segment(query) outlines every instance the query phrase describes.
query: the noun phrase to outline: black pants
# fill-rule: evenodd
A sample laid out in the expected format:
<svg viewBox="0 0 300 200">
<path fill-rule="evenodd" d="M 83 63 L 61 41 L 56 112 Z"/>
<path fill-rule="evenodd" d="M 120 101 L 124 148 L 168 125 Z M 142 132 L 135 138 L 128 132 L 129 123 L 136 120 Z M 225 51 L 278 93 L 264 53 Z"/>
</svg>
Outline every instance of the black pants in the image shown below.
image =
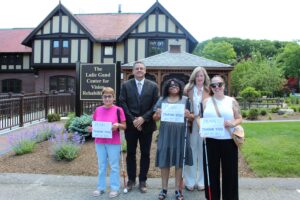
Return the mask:
<svg viewBox="0 0 300 200">
<path fill-rule="evenodd" d="M 150 153 L 153 133 L 151 132 L 147 132 L 135 130 L 126 130 L 125 136 L 127 144 L 127 155 L 126 159 L 127 167 L 128 179 L 135 182 L 136 176 L 136 151 L 138 142 L 139 142 L 140 150 L 141 154 L 140 163 L 139 182 L 148 180 L 147 179 L 147 174 L 149 169 L 150 163 Z"/>
<path fill-rule="evenodd" d="M 238 149 L 233 140 L 232 139 L 226 140 L 220 140 L 208 138 L 206 140 L 206 145 L 208 161 L 209 178 L 211 194 L 212 200 L 220 200 L 221 196 L 220 179 L 220 169 L 221 167 L 222 179 L 222 200 L 239 200 L 238 193 Z M 205 193 L 206 199 L 209 199 L 208 189 L 209 189 L 208 185 L 207 166 L 206 160 L 205 145 L 203 145 L 204 150 L 203 151 L 204 174 L 205 186 Z"/>
</svg>

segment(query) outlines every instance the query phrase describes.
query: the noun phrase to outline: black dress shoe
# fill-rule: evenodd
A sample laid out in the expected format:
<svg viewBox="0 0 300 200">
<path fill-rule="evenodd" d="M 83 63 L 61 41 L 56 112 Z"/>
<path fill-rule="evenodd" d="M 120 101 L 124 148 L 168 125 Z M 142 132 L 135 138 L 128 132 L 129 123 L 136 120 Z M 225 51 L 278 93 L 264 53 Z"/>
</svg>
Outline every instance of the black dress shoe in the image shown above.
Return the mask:
<svg viewBox="0 0 300 200">
<path fill-rule="evenodd" d="M 128 180 L 127 185 L 127 189 L 129 193 L 135 185 L 135 182 L 130 180 Z"/>
<path fill-rule="evenodd" d="M 147 191 L 147 189 L 146 182 L 142 181 L 139 183 L 139 189 L 141 193 L 146 193 Z"/>
</svg>

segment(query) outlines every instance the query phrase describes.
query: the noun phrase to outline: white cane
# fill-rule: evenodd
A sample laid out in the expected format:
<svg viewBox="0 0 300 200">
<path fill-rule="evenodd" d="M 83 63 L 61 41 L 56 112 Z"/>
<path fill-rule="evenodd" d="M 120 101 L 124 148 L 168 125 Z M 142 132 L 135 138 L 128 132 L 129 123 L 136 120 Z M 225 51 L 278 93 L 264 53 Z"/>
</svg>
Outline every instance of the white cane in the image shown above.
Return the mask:
<svg viewBox="0 0 300 200">
<path fill-rule="evenodd" d="M 210 184 L 209 171 L 208 162 L 207 151 L 206 138 L 204 138 L 204 146 L 205 154 L 206 168 L 207 176 L 208 192 L 208 200 L 211 200 L 211 193 Z"/>
<path fill-rule="evenodd" d="M 122 149 L 122 142 L 123 144 L 122 140 L 123 142 L 122 137 L 122 133 L 125 131 L 121 130 L 120 131 L 120 138 L 121 144 L 120 148 L 121 158 L 122 171 L 123 181 L 124 189 L 123 191 L 125 194 L 129 192 L 128 191 L 126 184 L 126 174 L 125 170 L 124 161 Z"/>
<path fill-rule="evenodd" d="M 184 174 L 185 164 L 186 152 L 186 148 L 188 128 L 188 120 L 186 117 L 185 129 L 184 144 L 183 159 L 182 174 L 181 189 L 181 196 L 183 196 L 183 180 Z"/>
</svg>

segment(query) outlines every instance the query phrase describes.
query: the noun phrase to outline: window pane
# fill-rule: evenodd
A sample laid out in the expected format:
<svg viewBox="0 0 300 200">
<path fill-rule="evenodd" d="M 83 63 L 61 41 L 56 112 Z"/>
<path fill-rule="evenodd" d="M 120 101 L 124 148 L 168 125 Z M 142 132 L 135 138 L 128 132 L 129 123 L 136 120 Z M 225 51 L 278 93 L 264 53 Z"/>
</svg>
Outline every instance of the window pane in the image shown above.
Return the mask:
<svg viewBox="0 0 300 200">
<path fill-rule="evenodd" d="M 162 52 L 166 51 L 165 42 L 165 40 L 149 40 L 149 56 L 151 56 L 162 53 Z"/>
<path fill-rule="evenodd" d="M 53 56 L 59 56 L 59 47 L 60 49 L 59 45 L 59 41 L 55 40 L 54 42 L 53 40 L 53 49 L 52 50 Z"/>
<path fill-rule="evenodd" d="M 113 55 L 113 46 L 105 46 L 104 51 L 104 55 Z"/>
</svg>

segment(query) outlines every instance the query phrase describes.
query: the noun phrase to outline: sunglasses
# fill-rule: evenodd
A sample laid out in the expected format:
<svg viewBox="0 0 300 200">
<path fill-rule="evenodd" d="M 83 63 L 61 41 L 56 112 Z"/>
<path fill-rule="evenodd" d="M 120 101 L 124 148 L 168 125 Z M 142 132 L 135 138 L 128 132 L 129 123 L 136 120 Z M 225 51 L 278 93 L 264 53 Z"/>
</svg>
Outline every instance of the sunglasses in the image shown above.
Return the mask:
<svg viewBox="0 0 300 200">
<path fill-rule="evenodd" d="M 218 87 L 219 88 L 223 86 L 225 84 L 223 82 L 220 82 L 216 83 L 212 83 L 211 82 L 210 87 L 214 88 Z"/>
<path fill-rule="evenodd" d="M 102 98 L 105 99 L 110 99 L 114 97 L 111 95 L 103 95 Z"/>
</svg>

